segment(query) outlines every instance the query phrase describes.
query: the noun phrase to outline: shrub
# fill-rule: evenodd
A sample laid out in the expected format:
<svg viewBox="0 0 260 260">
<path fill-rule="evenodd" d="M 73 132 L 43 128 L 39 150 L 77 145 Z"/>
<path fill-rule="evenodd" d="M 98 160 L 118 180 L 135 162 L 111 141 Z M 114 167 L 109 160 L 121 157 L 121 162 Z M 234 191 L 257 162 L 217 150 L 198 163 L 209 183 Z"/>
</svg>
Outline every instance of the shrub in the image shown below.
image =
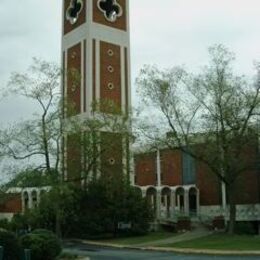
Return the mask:
<svg viewBox="0 0 260 260">
<path fill-rule="evenodd" d="M 241 235 L 255 235 L 256 233 L 256 229 L 254 228 L 254 224 L 251 222 L 237 222 L 235 228 L 235 233 Z"/>
<path fill-rule="evenodd" d="M 6 219 L 1 219 L 0 222 L 0 229 L 9 230 L 10 230 L 10 222 Z"/>
<path fill-rule="evenodd" d="M 14 233 L 1 229 L 0 230 L 0 246 L 3 246 L 4 248 L 4 259 L 7 260 L 19 260 L 20 258 L 21 249 L 19 245 L 18 239 L 16 237 Z"/>
<path fill-rule="evenodd" d="M 21 244 L 24 249 L 31 249 L 31 258 L 34 260 L 52 260 L 56 258 L 61 252 L 61 244 L 59 240 L 56 236 L 56 235 L 51 232 L 47 230 L 35 230 L 35 231 L 29 234 L 25 235 L 21 237 Z"/>
<path fill-rule="evenodd" d="M 180 231 L 184 231 L 191 230 L 191 222 L 190 217 L 186 216 L 180 216 L 178 217 L 177 226 L 177 230 Z"/>
<path fill-rule="evenodd" d="M 54 235 L 55 234 L 51 231 L 46 229 L 36 229 L 31 233 L 36 234 L 38 234 L 43 235 L 50 236 L 50 237 Z"/>
</svg>

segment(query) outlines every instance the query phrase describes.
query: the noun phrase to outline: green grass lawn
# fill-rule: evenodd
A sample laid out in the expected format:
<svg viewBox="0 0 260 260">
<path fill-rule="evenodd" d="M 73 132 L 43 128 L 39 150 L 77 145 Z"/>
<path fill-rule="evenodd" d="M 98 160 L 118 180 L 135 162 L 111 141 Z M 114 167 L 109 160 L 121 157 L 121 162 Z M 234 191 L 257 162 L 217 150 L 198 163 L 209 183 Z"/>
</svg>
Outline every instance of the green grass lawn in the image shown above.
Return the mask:
<svg viewBox="0 0 260 260">
<path fill-rule="evenodd" d="M 231 236 L 232 235 L 222 234 L 215 234 L 206 237 L 188 241 L 168 245 L 164 245 L 164 247 L 182 248 L 203 249 L 229 250 L 240 250 L 244 251 L 249 250 L 260 250 L 260 236 L 235 235 Z"/>
<path fill-rule="evenodd" d="M 112 244 L 125 245 L 136 245 L 153 241 L 159 240 L 166 239 L 173 236 L 177 236 L 176 235 L 175 233 L 167 232 L 152 232 L 148 234 L 143 236 L 127 237 L 119 238 L 115 238 L 103 240 L 98 240 L 98 242 L 103 242 Z"/>
</svg>

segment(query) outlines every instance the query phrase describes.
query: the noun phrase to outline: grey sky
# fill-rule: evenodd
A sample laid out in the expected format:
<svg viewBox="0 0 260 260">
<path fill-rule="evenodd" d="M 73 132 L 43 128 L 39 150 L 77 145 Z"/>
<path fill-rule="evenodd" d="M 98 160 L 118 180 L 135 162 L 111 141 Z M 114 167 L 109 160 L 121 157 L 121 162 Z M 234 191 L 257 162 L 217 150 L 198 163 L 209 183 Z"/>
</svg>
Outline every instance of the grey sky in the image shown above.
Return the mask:
<svg viewBox="0 0 260 260">
<path fill-rule="evenodd" d="M 195 70 L 207 62 L 207 47 L 215 43 L 223 43 L 237 54 L 236 69 L 240 72 L 251 75 L 253 74 L 253 60 L 260 60 L 260 0 L 164 0 L 160 1 L 152 0 L 130 0 L 131 14 L 131 39 L 132 61 L 132 74 L 133 82 L 143 64 L 158 64 L 161 68 L 185 63 L 188 69 Z M 0 0 L 0 87 L 4 86 L 11 72 L 24 70 L 30 63 L 32 57 L 40 57 L 52 61 L 60 62 L 61 30 L 61 0 Z M 21 101 L 7 100 L 0 103 L 0 123 L 24 116 L 34 110 L 32 103 L 28 105 Z"/>
</svg>

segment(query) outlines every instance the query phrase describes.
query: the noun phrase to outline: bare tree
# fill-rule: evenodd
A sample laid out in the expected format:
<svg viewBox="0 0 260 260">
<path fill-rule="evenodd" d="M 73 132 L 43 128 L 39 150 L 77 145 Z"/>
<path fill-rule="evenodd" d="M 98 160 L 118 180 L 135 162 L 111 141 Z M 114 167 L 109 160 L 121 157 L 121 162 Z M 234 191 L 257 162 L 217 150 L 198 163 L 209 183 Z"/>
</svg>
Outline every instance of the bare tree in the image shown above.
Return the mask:
<svg viewBox="0 0 260 260">
<path fill-rule="evenodd" d="M 75 143 L 71 146 L 77 147 L 84 152 L 84 176 L 81 175 L 77 177 L 86 180 L 87 180 L 89 172 L 93 170 L 97 165 L 97 161 L 104 152 L 100 149 L 101 141 L 99 137 L 101 132 L 116 132 L 128 139 L 129 129 L 129 117 L 123 114 L 121 110 L 114 104 L 110 101 L 103 100 L 92 105 L 92 117 L 78 117 L 75 112 L 75 104 L 65 99 L 61 101 L 60 84 L 60 80 L 63 73 L 69 74 L 73 81 L 78 82 L 80 78 L 79 73 L 73 69 L 72 71 L 62 72 L 57 65 L 40 60 L 34 59 L 33 65 L 31 65 L 26 73 L 13 73 L 8 86 L 8 93 L 14 94 L 24 97 L 29 100 L 33 101 L 37 104 L 33 119 L 18 123 L 5 130 L 1 130 L 0 139 L 1 153 L 16 160 L 21 160 L 30 159 L 36 162 L 36 168 L 45 170 L 50 173 L 54 172 L 57 173 L 61 163 L 62 154 L 64 154 L 62 137 L 67 137 Z M 112 146 L 113 140 L 106 140 L 107 147 Z M 76 181 L 76 174 L 73 179 Z"/>
<path fill-rule="evenodd" d="M 242 173 L 256 165 L 256 159 L 246 153 L 246 149 L 253 145 L 257 146 L 258 138 L 258 129 L 256 125 L 256 117 L 259 112 L 260 100 L 259 96 L 260 88 L 259 78 L 249 83 L 244 76 L 235 76 L 232 70 L 232 63 L 235 58 L 234 54 L 220 44 L 209 48 L 210 60 L 210 65 L 204 68 L 202 73 L 195 76 L 188 73 L 182 68 L 177 67 L 172 69 L 160 71 L 157 67 L 146 66 L 141 72 L 137 82 L 142 99 L 148 108 L 153 108 L 154 115 L 153 120 L 147 120 L 141 127 L 143 136 L 149 141 L 161 143 L 173 150 L 177 147 L 197 160 L 207 165 L 211 172 L 215 174 L 226 186 L 230 208 L 229 233 L 233 233 L 236 219 L 235 189 L 238 180 Z M 161 137 L 164 132 L 168 132 L 167 137 Z"/>
<path fill-rule="evenodd" d="M 16 160 L 21 160 L 30 159 L 43 162 L 38 167 L 49 172 L 58 170 L 61 132 L 61 124 L 60 89 L 60 80 L 61 72 L 58 66 L 38 59 L 34 59 L 33 63 L 25 73 L 12 73 L 8 86 L 8 94 L 14 94 L 37 103 L 36 110 L 33 115 L 32 119 L 15 124 L 7 129 L 1 131 L 0 143 L 1 147 L 1 153 Z"/>
</svg>

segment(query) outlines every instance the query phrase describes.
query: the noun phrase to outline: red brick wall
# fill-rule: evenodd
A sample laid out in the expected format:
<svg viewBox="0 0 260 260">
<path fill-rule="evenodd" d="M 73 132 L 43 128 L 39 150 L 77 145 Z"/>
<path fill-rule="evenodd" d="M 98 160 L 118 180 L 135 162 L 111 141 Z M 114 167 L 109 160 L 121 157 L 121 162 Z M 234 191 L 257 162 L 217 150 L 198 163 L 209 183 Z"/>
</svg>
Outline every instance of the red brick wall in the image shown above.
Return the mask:
<svg viewBox="0 0 260 260">
<path fill-rule="evenodd" d="M 238 182 L 236 186 L 236 203 L 239 204 L 253 204 L 260 203 L 259 198 L 259 183 L 257 179 L 257 172 L 255 171 L 246 171 L 239 177 Z"/>
<path fill-rule="evenodd" d="M 222 203 L 221 194 L 221 183 L 215 174 L 211 172 L 207 166 L 197 160 L 196 165 L 196 184 L 200 192 L 200 203 L 202 206 L 215 205 L 219 205 Z M 256 168 L 246 171 L 239 177 L 236 188 L 236 204 L 254 204 L 260 202 L 260 171 Z M 161 159 L 162 185 L 166 185 L 173 186 L 182 185 L 182 153 L 177 150 L 174 151 L 165 149 L 161 151 Z M 152 185 L 156 185 L 156 153 L 148 153 L 146 154 L 140 154 L 135 156 L 135 163 L 136 185 L 145 186 Z M 256 166 L 257 156 L 257 150 L 254 144 L 250 147 L 246 148 L 242 156 L 247 163 L 252 166 Z"/>
<path fill-rule="evenodd" d="M 72 181 L 80 182 L 81 180 L 81 171 L 82 167 L 81 152 L 81 145 L 80 136 L 76 135 L 69 135 L 67 138 L 67 155 L 66 159 L 67 165 L 67 180 Z"/>
<path fill-rule="evenodd" d="M 156 170 L 156 153 L 147 153 L 149 154 L 144 154 L 136 155 L 135 158 L 135 167 L 136 181 L 136 185 L 142 186 L 155 185 L 156 185 L 157 181 Z"/>
<path fill-rule="evenodd" d="M 112 173 L 113 175 L 114 176 L 122 176 L 123 172 L 123 140 L 121 135 L 116 133 L 102 132 L 100 133 L 101 139 L 101 145 L 100 149 L 101 153 L 101 173 L 105 176 L 109 177 Z"/>
<path fill-rule="evenodd" d="M 7 201 L 2 204 L 0 204 L 0 213 L 21 213 L 22 211 L 22 205 L 21 194 L 10 194 L 10 196 L 7 200 Z"/>
<path fill-rule="evenodd" d="M 79 43 L 69 49 L 68 50 L 67 79 L 67 98 L 69 102 L 72 106 L 73 108 L 73 112 L 69 115 L 78 114 L 81 112 L 81 43 Z"/>
<path fill-rule="evenodd" d="M 211 172 L 210 171 L 206 165 L 200 162 L 197 162 L 197 168 L 196 166 L 197 176 L 197 182 L 196 184 L 200 192 L 200 203 L 202 206 L 213 205 L 217 205 L 221 203 L 221 187 L 216 175 Z"/>
<path fill-rule="evenodd" d="M 173 151 L 169 150 L 162 150 L 161 153 L 161 174 L 162 172 L 161 179 L 162 185 L 166 185 L 173 186 L 182 185 L 182 159 L 181 152 L 177 150 Z M 135 155 L 135 166 L 136 180 L 136 184 L 142 186 L 152 185 L 156 185 L 157 181 L 156 168 L 157 170 L 156 157 L 157 157 L 156 153 L 146 153 L 148 154 Z"/>
<path fill-rule="evenodd" d="M 100 92 L 100 96 L 101 100 L 108 101 L 112 101 L 116 108 L 116 111 L 118 107 L 121 111 L 121 63 L 120 46 L 101 41 L 100 44 L 100 88 L 101 88 Z M 113 90 L 109 88 L 109 83 L 112 83 L 114 86 Z M 105 112 L 109 112 L 106 106 L 102 109 L 104 113 Z M 109 72 L 108 67 L 110 66 L 113 68 L 113 72 Z M 108 53 L 110 49 L 114 54 L 110 56 Z"/>
<path fill-rule="evenodd" d="M 162 181 L 162 185 L 176 186 L 182 184 L 182 153 L 178 150 L 173 151 L 171 150 L 164 150 L 162 151 L 161 152 L 161 163 Z"/>
<path fill-rule="evenodd" d="M 251 145 L 245 148 L 245 150 L 241 155 L 241 164 L 245 164 L 246 167 L 248 163 L 252 168 L 247 170 L 240 175 L 237 181 L 236 188 L 236 203 L 239 204 L 251 204 L 258 203 L 260 202 L 259 198 L 260 186 L 259 187 L 260 181 L 260 172 L 258 168 L 257 167 L 259 159 L 258 158 L 259 154 L 258 156 L 257 142 L 252 141 Z"/>
</svg>

